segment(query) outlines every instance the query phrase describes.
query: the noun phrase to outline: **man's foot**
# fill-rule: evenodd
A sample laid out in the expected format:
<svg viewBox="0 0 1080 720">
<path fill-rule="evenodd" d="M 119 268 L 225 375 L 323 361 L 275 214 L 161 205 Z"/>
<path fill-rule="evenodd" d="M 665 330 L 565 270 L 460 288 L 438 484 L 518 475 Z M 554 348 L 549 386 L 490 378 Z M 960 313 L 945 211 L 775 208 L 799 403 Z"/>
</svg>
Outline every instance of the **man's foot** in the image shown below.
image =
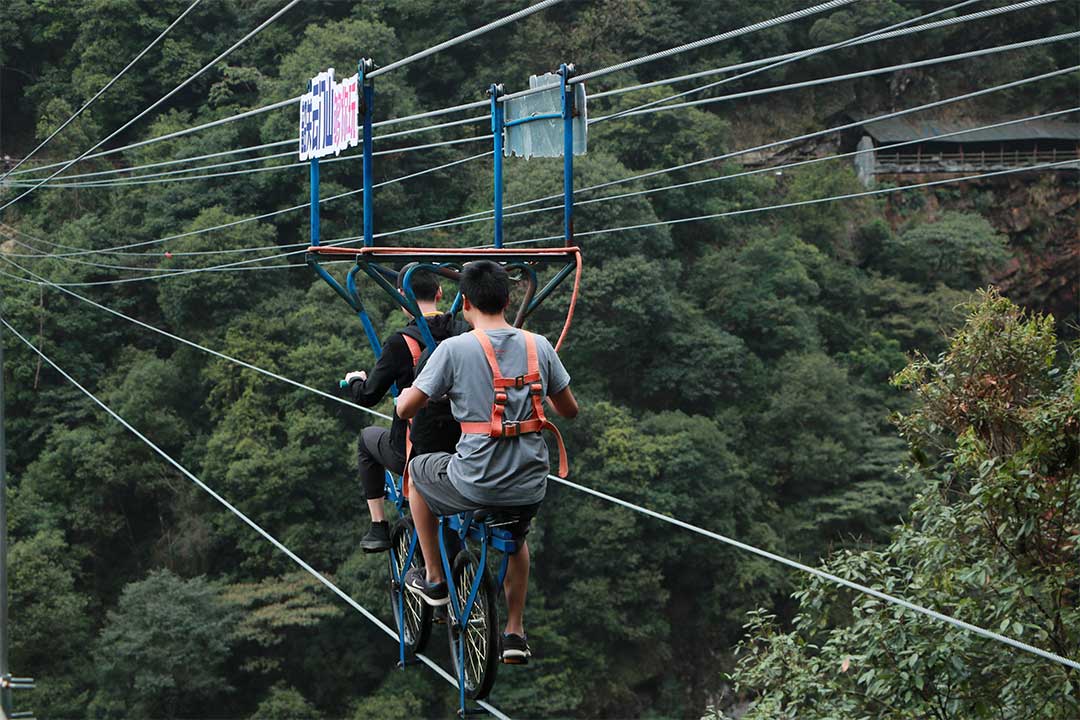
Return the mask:
<svg viewBox="0 0 1080 720">
<path fill-rule="evenodd" d="M 505 632 L 502 636 L 502 663 L 520 665 L 528 664 L 528 660 L 531 655 L 531 651 L 529 647 L 525 636 Z"/>
<path fill-rule="evenodd" d="M 391 542 L 388 521 L 372 522 L 371 527 L 361 540 L 360 545 L 361 549 L 366 553 L 372 553 L 383 552 L 389 550 L 391 546 Z"/>
<path fill-rule="evenodd" d="M 432 606 L 441 606 L 446 605 L 450 602 L 446 582 L 429 583 L 426 578 L 426 573 L 423 568 L 415 567 L 409 569 L 405 576 L 404 581 L 406 589 L 422 598 L 428 604 Z"/>
<path fill-rule="evenodd" d="M 432 620 L 435 624 L 444 625 L 448 624 L 449 620 L 449 616 L 448 605 L 435 607 L 433 613 Z"/>
</svg>

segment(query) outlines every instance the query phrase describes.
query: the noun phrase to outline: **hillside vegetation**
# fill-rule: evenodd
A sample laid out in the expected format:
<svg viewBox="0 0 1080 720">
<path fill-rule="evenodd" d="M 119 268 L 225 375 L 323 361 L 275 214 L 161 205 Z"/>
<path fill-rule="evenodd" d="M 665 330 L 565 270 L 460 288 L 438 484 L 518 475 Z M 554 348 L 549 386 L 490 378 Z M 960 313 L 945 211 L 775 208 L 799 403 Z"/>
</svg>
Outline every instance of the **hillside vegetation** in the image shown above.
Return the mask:
<svg viewBox="0 0 1080 720">
<path fill-rule="evenodd" d="M 1009 278 L 1003 294 L 1035 313 L 1074 312 L 1059 301 L 1076 267 L 1039 260 L 1075 241 L 1076 174 L 1028 176 L 585 236 L 583 290 L 563 357 L 583 406 L 580 418 L 564 424 L 574 481 L 801 561 L 842 572 L 1076 658 L 1076 523 L 1076 443 L 1076 372 L 1051 325 L 994 294 L 971 306 L 976 290 Z M 50 287 L 26 282 L 31 272 L 71 290 L 157 327 L 319 389 L 375 362 L 353 312 L 295 256 L 255 264 L 294 266 L 255 272 L 206 272 L 110 285 L 109 281 L 250 258 L 182 252 L 303 245 L 309 232 L 306 208 L 195 235 L 191 233 L 308 202 L 308 171 L 302 167 L 189 181 L 39 190 L 0 213 L 2 316 L 153 441 L 381 618 L 390 619 L 385 560 L 358 550 L 368 516 L 354 468 L 354 437 L 373 418 L 138 327 Z M 42 718 L 413 718 L 451 715 L 457 694 L 423 666 L 397 672 L 392 641 L 296 567 L 7 334 L 4 339 L 13 671 L 38 678 L 38 689 L 16 698 Z M 893 717 L 1005 717 L 1077 677 L 931 624 L 813 583 L 759 558 L 553 483 L 530 538 L 534 562 L 526 620 L 535 656 L 526 671 L 503 670 L 492 701 L 512 717 L 697 717 L 761 698 L 754 717 L 878 717 L 885 697 Z M 676 0 L 594 0 L 564 4 L 376 79 L 377 121 L 480 99 L 492 81 L 521 90 L 531 76 L 573 61 L 582 73 L 795 10 L 790 0 L 747 3 Z M 902 84 L 888 76 L 598 123 L 574 172 L 580 188 L 826 127 L 842 113 L 879 114 L 1075 64 L 1075 43 L 1058 43 L 910 72 Z M 113 142 L 134 142 L 299 95 L 312 75 L 330 66 L 345 76 L 367 55 L 383 65 L 516 10 L 523 4 L 489 0 L 306 1 Z M 0 2 L 0 153 L 21 158 L 62 123 L 189 4 L 185 1 Z M 29 164 L 74 158 L 187 77 L 280 7 L 279 0 L 206 1 Z M 840 160 L 577 207 L 580 233 L 863 191 L 848 160 Z M 1052 3 L 994 18 L 835 51 L 720 87 L 716 95 L 1069 32 L 1080 25 L 1076 3 Z M 932 10 L 924 2 L 869 1 L 598 79 L 590 93 L 843 40 Z M 491 161 L 486 158 L 377 189 L 376 231 L 397 230 L 491 208 Z M 995 373 L 963 354 L 997 346 L 1002 327 L 1024 335 L 1034 384 L 1020 408 L 989 406 L 1005 435 L 939 405 L 947 392 Z M 296 106 L 76 165 L 88 173 L 194 156 L 296 137 Z M 988 122 L 1061 108 L 1076 97 L 1076 73 L 957 105 L 951 113 Z M 561 161 L 509 159 L 506 166 L 506 204 L 561 192 Z M 401 177 L 489 149 L 484 142 L 377 157 L 375 182 Z M 394 245 L 463 246 L 490 243 L 490 221 L 387 237 Z M 359 235 L 362 203 L 359 195 L 322 204 L 323 238 Z M 737 163 L 712 163 L 602 191 L 605 195 L 740 172 Z M 507 242 L 561 234 L 560 212 L 506 218 Z M 361 187 L 356 151 L 322 170 L 322 198 Z M 589 102 L 598 117 L 688 88 L 684 83 Z M 402 314 L 370 286 L 363 297 L 381 335 L 404 323 Z M 387 140 L 388 149 L 488 132 L 484 123 Z M 1039 519 L 1016 528 L 1013 500 L 1032 518 L 1069 506 L 1056 541 Z M 986 702 L 938 703 L 943 674 L 956 670 L 959 690 Z M 565 296 L 554 297 L 529 327 L 555 335 Z M 965 603 L 966 592 L 987 582 L 1002 591 L 993 604 Z M 48 257 L 46 253 L 142 244 L 119 254 Z M 1036 602 L 1015 612 L 1003 595 L 1031 586 Z M 1026 494 L 1033 477 L 1060 483 L 1061 495 Z M 1034 717 L 1069 717 L 1071 699 L 1040 707 Z M 1075 338 L 1074 316 L 1057 318 L 1059 338 Z M 1032 222 L 1016 224 L 1001 209 L 1024 207 Z M 1041 602 L 1064 604 L 1055 621 L 1040 614 Z M 935 643 L 956 649 L 957 666 Z M 23 189 L 0 188 L 1 203 Z"/>
</svg>

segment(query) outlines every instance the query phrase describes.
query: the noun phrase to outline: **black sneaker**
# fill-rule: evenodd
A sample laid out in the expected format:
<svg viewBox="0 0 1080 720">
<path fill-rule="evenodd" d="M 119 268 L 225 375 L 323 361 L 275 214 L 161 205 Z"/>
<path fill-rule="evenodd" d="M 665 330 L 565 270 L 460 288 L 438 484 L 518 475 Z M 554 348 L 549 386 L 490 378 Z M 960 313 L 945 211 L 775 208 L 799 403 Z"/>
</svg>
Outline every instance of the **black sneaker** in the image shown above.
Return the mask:
<svg viewBox="0 0 1080 720">
<path fill-rule="evenodd" d="M 430 583 L 426 580 L 426 571 L 422 568 L 414 567 L 409 569 L 405 576 L 404 581 L 406 589 L 422 598 L 428 605 L 435 606 L 446 605 L 450 602 L 446 582 Z"/>
<path fill-rule="evenodd" d="M 526 637 L 519 635 L 505 632 L 502 636 L 502 662 L 506 664 L 524 665 L 528 664 L 528 660 L 531 655 L 531 651 L 527 643 Z"/>
<path fill-rule="evenodd" d="M 364 553 L 371 553 L 384 552 L 389 550 L 391 546 L 391 542 L 388 521 L 372 522 L 371 527 L 361 540 L 360 546 Z"/>
<path fill-rule="evenodd" d="M 449 621 L 449 616 L 448 605 L 438 606 L 434 608 L 432 619 L 433 623 L 441 625 L 446 625 Z"/>
</svg>

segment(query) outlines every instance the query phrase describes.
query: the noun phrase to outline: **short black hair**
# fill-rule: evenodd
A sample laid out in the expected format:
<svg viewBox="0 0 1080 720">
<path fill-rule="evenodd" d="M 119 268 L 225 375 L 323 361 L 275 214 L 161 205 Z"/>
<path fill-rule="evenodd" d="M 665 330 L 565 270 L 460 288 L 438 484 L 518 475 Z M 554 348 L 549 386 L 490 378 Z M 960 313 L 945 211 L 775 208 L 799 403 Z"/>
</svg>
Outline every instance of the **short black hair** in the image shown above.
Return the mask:
<svg viewBox="0 0 1080 720">
<path fill-rule="evenodd" d="M 510 291 L 510 278 L 504 267 L 497 263 L 489 260 L 477 260 L 466 264 L 461 274 L 460 289 L 469 302 L 484 314 L 493 315 L 502 313 L 509 303 Z"/>
<path fill-rule="evenodd" d="M 440 286 L 437 275 L 429 270 L 423 269 L 418 269 L 410 275 L 410 287 L 415 297 L 419 301 L 434 301 L 439 290 Z M 404 281 L 404 272 L 400 276 L 400 281 Z"/>
</svg>

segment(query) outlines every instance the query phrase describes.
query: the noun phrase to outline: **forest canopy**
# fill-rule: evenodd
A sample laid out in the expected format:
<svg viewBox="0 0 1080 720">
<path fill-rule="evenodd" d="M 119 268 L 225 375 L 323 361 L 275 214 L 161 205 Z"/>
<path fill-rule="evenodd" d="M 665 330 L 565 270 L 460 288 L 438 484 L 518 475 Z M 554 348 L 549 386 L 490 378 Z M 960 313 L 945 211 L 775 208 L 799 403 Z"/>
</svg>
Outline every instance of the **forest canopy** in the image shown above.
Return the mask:
<svg viewBox="0 0 1080 720">
<path fill-rule="evenodd" d="M 1076 172 L 1030 172 L 819 203 L 807 201 L 866 192 L 849 157 L 772 171 L 773 165 L 835 154 L 846 139 L 832 136 L 758 156 L 717 156 L 1075 65 L 1075 44 L 1059 41 L 958 62 L 596 123 L 573 171 L 575 188 L 607 184 L 574 210 L 585 267 L 573 326 L 562 354 L 583 412 L 563 423 L 575 483 L 858 581 L 1074 659 L 1080 657 L 1076 595 L 1078 376 L 1076 353 Z M 348 371 L 370 369 L 376 359 L 352 310 L 303 263 L 308 233 L 309 170 L 296 161 L 297 108 L 292 106 L 84 161 L 0 212 L 2 318 L 154 443 L 379 617 L 390 620 L 385 557 L 362 554 L 357 543 L 369 520 L 354 466 L 356 433 L 384 421 L 199 349 L 198 345 L 328 393 Z M 3 361 L 13 673 L 38 679 L 15 703 L 42 718 L 416 718 L 453 714 L 457 693 L 423 666 L 397 671 L 395 644 L 99 408 L 6 330 Z M 1058 718 L 1078 714 L 1076 673 L 787 570 L 759 557 L 552 482 L 530 537 L 533 565 L 526 621 L 534 656 L 526 672 L 502 672 L 491 701 L 512 717 L 815 717 Z M 795 11 L 792 2 L 706 3 L 687 0 L 594 0 L 562 4 L 376 78 L 376 121 L 482 100 L 492 81 L 514 91 L 568 61 L 583 73 Z M 105 146 L 121 147 L 296 97 L 326 67 L 348 75 L 365 56 L 383 66 L 522 8 L 503 0 L 309 0 L 298 5 Z M 187 1 L 0 2 L 0 141 L 1 175 L 48 137 L 191 4 Z M 491 243 L 491 221 L 426 226 L 491 209 L 492 169 L 485 120 L 377 142 L 375 183 L 374 204 L 375 227 L 380 244 L 461 247 Z M 0 185 L 1 206 L 56 169 L 35 168 L 77 157 L 175 87 L 284 5 L 280 0 L 202 2 L 109 89 Z M 598 93 L 838 42 L 940 9 L 909 0 L 868 0 L 588 81 L 590 117 L 614 114 L 689 88 L 683 83 L 594 99 Z M 1050 3 L 901 37 L 843 47 L 731 82 L 693 98 L 726 95 L 1074 31 L 1080 23 L 1076 3 Z M 942 118 L 979 125 L 1056 110 L 1077 93 L 1076 71 L 951 105 Z M 321 169 L 321 235 L 330 240 L 361 234 L 361 160 L 351 150 Z M 506 206 L 562 193 L 560 159 L 506 160 Z M 507 212 L 506 242 L 562 235 L 561 212 Z M 361 291 L 380 338 L 401 327 L 407 318 L 372 285 Z M 530 318 L 529 329 L 557 337 L 565 292 Z M 251 162 L 193 176 L 190 168 L 255 157 L 212 154 L 273 144 Z M 467 138 L 480 140 L 402 153 L 401 147 Z M 887 177 L 874 186 L 885 191 L 927 178 Z M 167 332 L 153 333 L 101 307 Z M 941 16 L 1004 6 L 994 1 Z"/>
</svg>

